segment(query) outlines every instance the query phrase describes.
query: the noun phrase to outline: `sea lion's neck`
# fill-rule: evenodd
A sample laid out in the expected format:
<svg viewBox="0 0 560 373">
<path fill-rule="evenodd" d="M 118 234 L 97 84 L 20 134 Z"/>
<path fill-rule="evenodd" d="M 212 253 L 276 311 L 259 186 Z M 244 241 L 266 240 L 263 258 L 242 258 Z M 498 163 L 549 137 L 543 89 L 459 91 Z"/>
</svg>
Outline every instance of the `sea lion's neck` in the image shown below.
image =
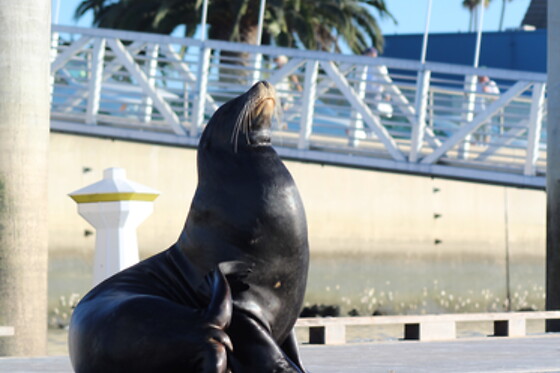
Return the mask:
<svg viewBox="0 0 560 373">
<path fill-rule="evenodd" d="M 220 235 L 221 244 L 230 243 L 233 251 L 248 245 L 257 239 L 253 236 L 260 234 L 255 225 L 256 221 L 267 222 L 267 232 L 278 231 L 272 227 L 278 221 L 301 222 L 302 204 L 293 179 L 288 171 L 272 147 L 263 147 L 256 149 L 242 149 L 237 153 L 226 153 L 209 151 L 199 152 L 198 167 L 199 181 L 184 228 L 177 244 L 183 251 L 190 252 L 194 246 L 212 245 L 215 235 Z M 195 261 L 208 262 L 212 258 L 191 258 Z M 293 224 L 286 224 L 281 229 L 288 229 Z M 192 228 L 202 226 L 205 230 Z"/>
</svg>

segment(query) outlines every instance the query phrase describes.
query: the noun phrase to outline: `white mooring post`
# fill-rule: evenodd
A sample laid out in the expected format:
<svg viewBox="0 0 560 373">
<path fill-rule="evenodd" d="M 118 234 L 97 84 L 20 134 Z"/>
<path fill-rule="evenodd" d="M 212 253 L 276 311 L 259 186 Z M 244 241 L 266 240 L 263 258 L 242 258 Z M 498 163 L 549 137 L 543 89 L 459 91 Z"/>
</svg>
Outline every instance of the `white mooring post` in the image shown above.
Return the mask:
<svg viewBox="0 0 560 373">
<path fill-rule="evenodd" d="M 98 182 L 73 192 L 68 195 L 78 203 L 78 213 L 96 229 L 96 237 L 93 280 L 94 278 L 94 286 L 119 271 L 137 263 L 139 259 L 136 229 L 153 211 L 153 202 L 160 192 L 126 179 L 125 169 L 119 168 L 107 168 L 103 174 L 104 178 Z"/>
</svg>

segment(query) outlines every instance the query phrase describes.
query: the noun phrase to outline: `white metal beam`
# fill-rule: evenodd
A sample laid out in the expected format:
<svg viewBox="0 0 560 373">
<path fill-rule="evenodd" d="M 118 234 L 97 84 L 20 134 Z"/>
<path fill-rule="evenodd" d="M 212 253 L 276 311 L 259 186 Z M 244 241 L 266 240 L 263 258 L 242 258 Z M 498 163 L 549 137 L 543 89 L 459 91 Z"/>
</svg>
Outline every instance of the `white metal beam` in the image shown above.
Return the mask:
<svg viewBox="0 0 560 373">
<path fill-rule="evenodd" d="M 472 121 L 474 117 L 474 113 L 476 96 L 476 87 L 477 75 L 471 75 L 466 75 L 464 79 L 464 86 L 463 90 L 466 92 L 465 99 L 463 103 L 462 120 L 462 125 L 465 126 Z M 464 139 L 463 139 L 458 151 L 458 157 L 461 159 L 467 159 L 469 154 L 471 135 L 467 134 Z"/>
<path fill-rule="evenodd" d="M 157 69 L 159 46 L 156 44 L 149 44 L 146 51 L 145 69 L 146 75 L 147 73 L 148 84 L 153 87 L 155 86 L 155 76 Z M 152 119 L 153 105 L 153 101 L 148 94 L 142 98 L 141 121 L 145 123 L 149 123 Z"/>
<path fill-rule="evenodd" d="M 349 128 L 349 146 L 354 147 L 358 146 L 359 142 L 359 138 L 365 137 L 363 119 L 360 113 L 355 111 L 352 111 Z M 365 98 L 366 88 L 367 84 L 367 80 L 368 66 L 359 66 L 356 70 L 356 77 L 358 81 L 356 85 L 358 99 L 359 98 L 362 103 Z"/>
<path fill-rule="evenodd" d="M 119 59 L 115 59 L 107 64 L 104 69 L 103 74 L 103 82 L 112 77 L 113 73 L 115 73 L 123 66 Z M 135 55 L 144 49 L 147 43 L 145 42 L 140 42 L 136 41 L 127 46 L 127 50 L 130 55 Z"/>
<path fill-rule="evenodd" d="M 195 74 L 193 73 L 185 62 L 181 60 L 180 56 L 173 50 L 169 44 L 166 44 L 161 47 L 161 51 L 168 59 L 172 60 L 172 62 L 177 68 L 179 72 L 185 79 L 189 84 L 196 84 L 197 78 Z M 206 101 L 207 109 L 214 111 L 217 110 L 219 106 L 211 95 L 207 93 L 206 96 Z"/>
<path fill-rule="evenodd" d="M 101 82 L 103 67 L 105 52 L 105 47 L 106 43 L 105 39 L 98 38 L 94 40 L 94 44 L 92 56 L 92 68 L 91 77 L 89 83 L 88 96 L 86 114 L 86 124 L 91 125 L 96 125 L 96 117 L 99 108 L 101 87 Z"/>
<path fill-rule="evenodd" d="M 85 98 L 87 97 L 88 93 L 88 89 L 76 89 L 75 94 L 67 98 L 63 104 L 60 106 L 63 107 L 65 112 L 69 112 Z M 103 70 L 103 75 L 101 81 L 103 82 L 110 78 L 115 72 L 122 67 L 122 65 L 117 58 L 106 65 Z M 128 48 L 129 53 L 134 54 L 138 53 L 144 47 L 145 43 L 143 42 L 133 42 Z"/>
<path fill-rule="evenodd" d="M 479 154 L 474 160 L 480 162 L 487 160 L 486 159 L 497 152 L 497 150 L 510 144 L 514 141 L 525 132 L 527 131 L 527 120 L 523 120 L 518 123 L 515 127 L 511 128 L 503 135 L 497 140 L 492 142 L 485 151 Z"/>
<path fill-rule="evenodd" d="M 544 98 L 545 96 L 545 83 L 536 83 L 533 88 L 532 99 L 529 120 L 529 127 L 528 144 L 526 161 L 524 169 L 524 175 L 535 175 L 536 171 L 536 164 L 539 154 L 539 147 L 541 134 L 543 113 L 545 102 Z"/>
<path fill-rule="evenodd" d="M 57 70 L 58 70 L 64 66 L 68 60 L 81 51 L 92 39 L 93 37 L 83 36 L 65 49 L 62 53 L 58 54 L 55 60 L 51 64 L 51 74 L 55 74 Z"/>
<path fill-rule="evenodd" d="M 307 149 L 309 146 L 309 140 L 312 129 L 314 106 L 316 95 L 316 89 L 318 70 L 318 61 L 311 60 L 306 62 L 305 78 L 304 83 L 302 113 L 300 123 L 300 132 L 298 144 L 298 149 Z"/>
<path fill-rule="evenodd" d="M 206 40 L 206 46 L 212 49 L 222 49 L 240 52 L 261 53 L 268 55 L 274 55 L 285 54 L 289 58 L 316 59 L 320 61 L 330 61 L 335 60 L 341 64 L 346 64 L 389 65 L 393 68 L 416 71 L 420 69 L 420 61 L 414 61 L 381 57 L 374 59 L 364 56 L 348 55 L 325 52 L 294 49 L 269 46 L 257 46 L 244 43 L 236 43 L 214 40 Z M 56 32 L 63 33 L 86 35 L 90 37 L 118 38 L 124 40 L 131 40 L 156 43 L 161 45 L 167 43 L 192 47 L 197 47 L 201 46 L 201 41 L 188 38 L 120 30 L 93 28 L 87 28 L 53 25 L 52 30 Z M 492 68 L 484 68 L 485 74 L 495 79 L 540 81 L 546 83 L 546 74 L 523 71 L 515 71 Z M 479 74 L 479 70 L 469 66 L 432 62 L 426 62 L 425 68 L 433 72 L 457 75 Z"/>
<path fill-rule="evenodd" d="M 413 128 L 418 125 L 418 113 L 416 105 L 413 107 L 401 90 L 393 81 L 390 76 L 386 73 L 386 69 L 383 69 L 382 66 L 369 67 L 376 71 L 376 75 L 378 79 L 385 83 L 387 92 L 390 93 L 392 102 L 396 103 L 399 109 L 404 115 Z M 436 148 L 439 144 L 432 131 L 424 131 L 421 136 L 426 136 L 431 147 Z M 423 78 L 428 80 L 428 83 L 423 82 L 429 90 L 429 80 L 432 73 L 428 70 L 424 70 L 426 73 Z M 425 125 L 423 125 L 424 129 Z"/>
<path fill-rule="evenodd" d="M 367 65 L 360 65 L 356 66 L 351 64 L 341 64 L 337 67 L 343 76 L 346 76 L 356 68 L 356 70 L 360 70 L 360 67 L 367 70 L 370 67 Z M 330 79 L 324 79 L 318 83 L 317 88 L 317 95 L 318 97 L 327 92 L 330 88 L 334 86 L 334 82 Z M 367 79 L 367 74 L 366 77 Z"/>
<path fill-rule="evenodd" d="M 204 120 L 207 93 L 208 75 L 209 66 L 211 50 L 203 44 L 199 51 L 198 65 L 197 96 L 195 100 L 194 111 L 189 133 L 191 137 L 196 137 L 198 134 L 198 129 L 202 127 Z"/>
<path fill-rule="evenodd" d="M 299 58 L 295 58 L 290 60 L 284 65 L 273 73 L 267 80 L 270 84 L 275 85 L 282 81 L 283 79 L 288 77 L 295 72 L 298 67 L 305 61 Z"/>
<path fill-rule="evenodd" d="M 416 163 L 423 144 L 424 136 L 426 133 L 426 113 L 428 98 L 429 85 L 431 73 L 425 69 L 418 72 L 417 78 L 416 101 L 415 106 L 416 116 L 416 120 L 412 127 L 411 140 L 411 145 L 409 158 L 409 162 Z"/>
</svg>

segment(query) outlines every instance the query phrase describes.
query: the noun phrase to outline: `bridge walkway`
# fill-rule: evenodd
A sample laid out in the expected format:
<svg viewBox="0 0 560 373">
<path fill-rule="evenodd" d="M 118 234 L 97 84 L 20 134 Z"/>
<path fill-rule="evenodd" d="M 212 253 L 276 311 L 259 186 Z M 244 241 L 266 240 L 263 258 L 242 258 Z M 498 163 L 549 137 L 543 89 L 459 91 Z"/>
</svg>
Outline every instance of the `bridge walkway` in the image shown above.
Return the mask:
<svg viewBox="0 0 560 373">
<path fill-rule="evenodd" d="M 282 107 L 273 132 L 273 141 L 282 157 L 307 161 L 543 189 L 545 184 L 546 158 L 546 75 L 535 73 L 401 60 L 251 45 L 211 40 L 205 41 L 152 34 L 101 29 L 79 28 L 53 25 L 52 43 L 52 81 L 51 130 L 182 146 L 195 146 L 206 121 L 221 104 L 247 90 L 254 81 L 265 79 L 274 84 Z M 496 82 L 499 90 L 492 93 L 481 91 L 477 85 L 479 76 L 487 76 Z M 273 62 L 278 55 L 285 55 L 288 62 L 281 66 Z"/>
</svg>

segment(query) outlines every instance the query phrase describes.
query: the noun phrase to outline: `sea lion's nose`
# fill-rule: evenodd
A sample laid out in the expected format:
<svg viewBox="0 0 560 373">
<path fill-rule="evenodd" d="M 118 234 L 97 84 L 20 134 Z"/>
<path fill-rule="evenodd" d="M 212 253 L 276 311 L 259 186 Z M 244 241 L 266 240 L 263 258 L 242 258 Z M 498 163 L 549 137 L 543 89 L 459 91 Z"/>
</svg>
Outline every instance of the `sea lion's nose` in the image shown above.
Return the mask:
<svg viewBox="0 0 560 373">
<path fill-rule="evenodd" d="M 276 93 L 275 89 L 273 85 L 267 81 L 262 81 L 256 82 L 250 90 L 250 94 L 258 96 L 262 98 L 267 97 L 274 97 Z"/>
<path fill-rule="evenodd" d="M 269 90 L 273 89 L 273 85 L 268 82 L 263 80 L 256 83 L 255 84 L 253 87 L 253 88 L 261 90 Z"/>
</svg>

